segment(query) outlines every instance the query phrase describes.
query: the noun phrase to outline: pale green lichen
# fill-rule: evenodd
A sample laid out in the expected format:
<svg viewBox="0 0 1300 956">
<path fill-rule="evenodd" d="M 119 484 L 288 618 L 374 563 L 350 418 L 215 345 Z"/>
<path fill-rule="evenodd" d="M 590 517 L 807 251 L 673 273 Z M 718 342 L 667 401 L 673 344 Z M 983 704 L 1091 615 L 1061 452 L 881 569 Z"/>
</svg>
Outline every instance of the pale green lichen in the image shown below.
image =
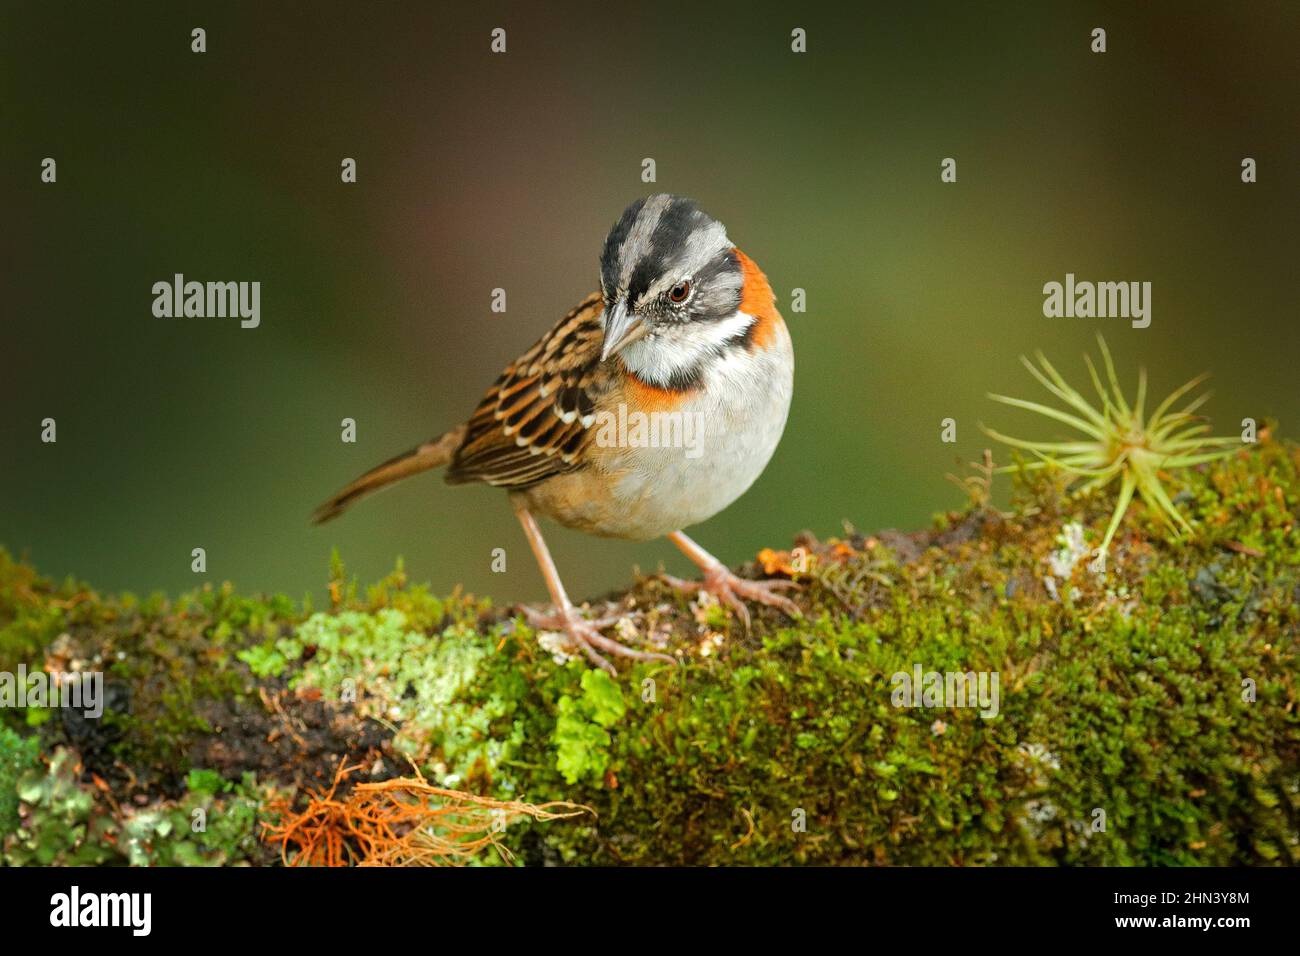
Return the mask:
<svg viewBox="0 0 1300 956">
<path fill-rule="evenodd" d="M 180 800 L 157 802 L 142 808 L 130 806 L 115 808 L 100 800 L 96 787 L 81 781 L 81 769 L 74 752 L 61 746 L 50 756 L 48 766 L 30 767 L 16 783 L 15 792 L 19 805 L 19 824 L 0 841 L 4 861 L 10 865 L 71 866 L 94 865 L 171 866 L 219 866 L 265 856 L 258 839 L 258 811 L 262 801 L 253 775 L 247 774 L 239 785 L 222 781 L 219 775 L 191 775 L 189 790 Z"/>
<path fill-rule="evenodd" d="M 456 623 L 434 637 L 410 627 L 404 612 L 386 608 L 373 614 L 355 611 L 311 615 L 298 629 L 294 637 L 277 641 L 274 648 L 288 662 L 298 662 L 308 647 L 313 652 L 292 677 L 292 689 L 317 688 L 325 698 L 343 705 L 355 704 L 361 713 L 398 729 L 393 744 L 415 764 L 434 776 L 442 787 L 458 788 L 475 773 L 494 776 L 505 791 L 511 789 L 509 772 L 501 772 L 502 764 L 515 754 L 521 738 L 518 729 L 499 735 L 489 734 L 489 727 L 506 713 L 503 701 L 492 697 L 473 703 L 464 700 L 464 691 L 475 683 L 481 663 L 492 651 L 475 631 Z"/>
<path fill-rule="evenodd" d="M 621 600 L 637 614 L 638 632 L 668 633 L 684 664 L 624 663 L 613 680 L 579 661 L 556 667 L 527 626 L 484 613 L 485 603 L 457 595 L 436 599 L 398 574 L 366 592 L 339 585 L 334 609 L 317 615 L 216 589 L 201 595 L 139 603 L 51 588 L 11 562 L 13 581 L 0 580 L 0 627 L 27 640 L 48 618 L 44 603 L 59 600 L 66 628 L 91 651 L 125 655 L 112 675 L 131 687 L 130 708 L 100 767 L 126 766 L 155 785 L 134 829 L 174 860 L 189 852 L 166 850 L 185 829 L 175 822 L 162 833 L 156 813 L 215 783 L 212 773 L 187 778 L 186 746 L 218 732 L 201 728 L 203 706 L 233 701 L 252 731 L 221 742 L 256 761 L 284 706 L 299 720 L 324 707 L 322 726 L 346 725 L 351 736 L 318 744 L 314 780 L 331 779 L 342 758 L 379 754 L 405 774 L 404 753 L 439 782 L 484 795 L 579 802 L 596 809 L 596 820 L 541 828 L 522 822 L 509 843 L 526 863 L 777 864 L 1222 865 L 1300 863 L 1300 720 L 1296 707 L 1300 625 L 1300 448 L 1271 440 L 1265 427 L 1259 447 L 1168 475 L 1171 496 L 1199 534 L 1172 545 L 1143 508 L 1132 513 L 1104 576 L 1091 573 L 1077 553 L 1060 582 L 1070 601 L 1054 601 L 1044 585 L 1063 527 L 1077 522 L 1070 546 L 1102 539 L 1115 502 L 1101 493 L 1069 497 L 1048 469 L 1020 473 L 1011 508 L 995 512 L 984 499 L 942 517 L 935 531 L 807 542 L 811 562 L 799 578 L 800 623 L 756 607 L 752 634 L 724 613 L 703 625 L 722 637 L 705 658 L 694 608 L 652 580 L 639 581 Z M 121 833 L 133 815 L 127 782 L 109 779 L 116 805 L 82 779 L 42 780 L 66 740 L 64 720 L 49 720 L 34 733 L 19 712 L 0 715 L 22 741 L 38 740 L 44 764 L 19 813 L 46 821 L 5 858 L 67 858 L 99 814 Z M 889 676 L 918 662 L 932 670 L 997 671 L 1003 684 L 1000 711 L 993 721 L 961 708 L 892 707 Z M 259 678 L 250 665 L 283 658 Z M 395 734 L 356 734 L 381 722 Z"/>
</svg>

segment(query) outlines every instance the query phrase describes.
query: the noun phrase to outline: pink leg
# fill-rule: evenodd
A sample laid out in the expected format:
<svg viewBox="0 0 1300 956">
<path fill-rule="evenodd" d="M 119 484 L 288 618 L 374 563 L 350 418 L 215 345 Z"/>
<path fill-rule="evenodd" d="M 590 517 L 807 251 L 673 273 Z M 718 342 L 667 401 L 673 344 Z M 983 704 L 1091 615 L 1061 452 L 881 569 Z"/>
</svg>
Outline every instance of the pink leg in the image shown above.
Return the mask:
<svg viewBox="0 0 1300 956">
<path fill-rule="evenodd" d="M 703 571 L 702 582 L 690 582 L 667 575 L 662 576 L 671 586 L 686 593 L 695 593 L 702 590 L 712 594 L 737 613 L 747 631 L 750 626 L 750 614 L 742 598 L 778 608 L 790 617 L 802 616 L 798 606 L 788 598 L 775 592 L 781 589 L 798 587 L 796 582 L 780 579 L 764 581 L 751 581 L 738 576 L 682 532 L 677 530 L 667 537 Z"/>
<path fill-rule="evenodd" d="M 515 510 L 544 577 L 555 608 L 548 614 L 524 606 L 523 610 L 531 626 L 538 629 L 562 631 L 580 648 L 593 663 L 613 674 L 617 673 L 612 664 L 595 649 L 598 647 L 612 654 L 642 660 L 661 660 L 676 664 L 676 660 L 665 654 L 634 650 L 601 634 L 598 628 L 617 621 L 618 615 L 587 622 L 582 619 L 568 598 L 553 561 L 534 518 L 521 501 L 515 500 Z"/>
</svg>

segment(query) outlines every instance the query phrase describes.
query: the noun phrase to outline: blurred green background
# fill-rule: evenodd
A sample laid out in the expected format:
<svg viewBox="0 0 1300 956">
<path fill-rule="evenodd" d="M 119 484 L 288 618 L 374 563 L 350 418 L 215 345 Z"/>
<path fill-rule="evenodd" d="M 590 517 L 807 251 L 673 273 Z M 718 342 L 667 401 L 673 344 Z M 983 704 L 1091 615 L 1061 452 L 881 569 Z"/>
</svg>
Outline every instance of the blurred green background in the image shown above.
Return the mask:
<svg viewBox="0 0 1300 956">
<path fill-rule="evenodd" d="M 794 335 L 797 391 L 785 439 L 760 482 L 731 508 L 691 534 L 733 564 L 804 529 L 918 527 L 962 496 L 943 476 L 987 446 L 978 421 L 1039 438 L 1059 430 L 988 401 L 987 390 L 1039 397 L 1016 356 L 1041 346 L 1067 375 L 1086 385 L 1081 356 L 1104 331 L 1127 382 L 1146 364 L 1156 396 L 1206 368 L 1214 371 L 1216 430 L 1235 434 L 1243 417 L 1276 416 L 1292 436 L 1300 419 L 1297 255 L 1300 4 L 906 4 L 907 10 L 760 4 L 536 5 L 259 4 L 59 5 L 9 2 L 0 28 L 0 542 L 52 573 L 143 592 L 228 579 L 248 590 L 322 593 L 332 545 L 364 581 L 383 575 L 401 553 L 413 578 L 519 601 L 543 598 L 544 587 L 502 492 L 423 476 L 365 502 L 333 525 L 309 527 L 311 508 L 360 471 L 462 421 L 500 370 L 595 285 L 603 234 L 631 199 L 660 189 L 695 197 L 767 271 Z M 613 543 L 554 528 L 547 536 L 571 594 L 586 598 L 627 580 L 631 568 L 690 570 L 669 543 Z M 262 327 L 243 331 L 235 320 L 154 318 L 151 285 L 179 271 L 191 279 L 261 281 Z M 1043 317 L 1041 287 L 1070 271 L 1081 279 L 1152 281 L 1153 323 Z M 1240 183 L 1242 157 L 1258 159 L 1259 183 Z M 359 183 L 340 183 L 341 158 L 357 158 Z M 508 54 L 489 53 L 489 32 L 507 28 Z M 38 181 L 43 157 L 58 159 L 57 185 Z M 939 162 L 957 158 L 958 183 L 940 184 Z M 208 575 L 190 572 L 193 547 L 207 548 Z M 1094 26 L 1108 29 L 1108 53 L 1089 52 Z M 38 441 L 44 417 L 58 420 L 57 445 Z M 340 443 L 342 418 L 358 420 L 359 442 Z M 940 442 L 942 418 L 958 420 L 958 444 Z M 206 28 L 208 53 L 190 53 L 192 27 Z M 790 52 L 791 28 L 807 29 L 808 53 Z M 507 289 L 508 313 L 489 311 L 492 288 Z M 808 312 L 790 313 L 792 288 L 807 289 Z M 494 547 L 507 548 L 508 573 L 490 572 Z M 657 160 L 657 184 L 640 182 L 642 158 Z"/>
</svg>

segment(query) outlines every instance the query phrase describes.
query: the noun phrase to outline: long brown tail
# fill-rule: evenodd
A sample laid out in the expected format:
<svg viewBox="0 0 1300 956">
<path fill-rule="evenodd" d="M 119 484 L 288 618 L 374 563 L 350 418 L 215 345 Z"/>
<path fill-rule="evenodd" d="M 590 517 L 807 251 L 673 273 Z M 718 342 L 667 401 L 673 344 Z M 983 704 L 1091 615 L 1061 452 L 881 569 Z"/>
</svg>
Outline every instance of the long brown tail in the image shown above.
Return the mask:
<svg viewBox="0 0 1300 956">
<path fill-rule="evenodd" d="M 313 512 L 312 522 L 319 525 L 338 516 L 359 499 L 407 477 L 449 463 L 464 438 L 464 425 L 392 459 L 372 469 L 351 482 Z"/>
</svg>

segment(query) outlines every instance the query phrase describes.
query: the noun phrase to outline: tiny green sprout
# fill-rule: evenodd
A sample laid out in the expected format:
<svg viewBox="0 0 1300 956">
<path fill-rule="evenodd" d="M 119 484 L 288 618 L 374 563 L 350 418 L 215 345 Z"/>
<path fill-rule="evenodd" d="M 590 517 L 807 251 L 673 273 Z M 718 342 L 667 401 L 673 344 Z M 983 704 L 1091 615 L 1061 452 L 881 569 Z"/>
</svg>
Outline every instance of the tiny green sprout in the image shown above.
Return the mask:
<svg viewBox="0 0 1300 956">
<path fill-rule="evenodd" d="M 1021 440 L 984 428 L 985 433 L 999 442 L 1032 452 L 1039 460 L 1022 466 L 1028 468 L 1057 467 L 1081 480 L 1075 490 L 1081 494 L 1104 487 L 1118 477 L 1120 484 L 1118 501 L 1100 549 L 1105 554 L 1136 491 L 1177 537 L 1182 532 L 1192 533 L 1191 526 L 1177 509 L 1161 481 L 1160 470 L 1184 468 L 1226 457 L 1240 441 L 1231 437 L 1205 437 L 1211 426 L 1194 413 L 1209 397 L 1208 392 L 1188 402 L 1181 410 L 1171 411 L 1172 405 L 1207 379 L 1204 373 L 1171 392 L 1149 416 L 1144 413 L 1147 387 L 1146 370 L 1140 369 L 1136 399 L 1130 407 L 1119 385 L 1110 353 L 1101 335 L 1097 336 L 1110 389 L 1106 389 L 1090 356 L 1084 357 L 1102 407 L 1098 408 L 1066 382 L 1040 351 L 1035 354 L 1041 369 L 1023 355 L 1021 361 L 1038 382 L 1073 411 L 991 393 L 987 397 L 1004 404 L 1027 409 L 1070 426 L 1086 436 L 1085 440 L 1050 442 Z"/>
</svg>

